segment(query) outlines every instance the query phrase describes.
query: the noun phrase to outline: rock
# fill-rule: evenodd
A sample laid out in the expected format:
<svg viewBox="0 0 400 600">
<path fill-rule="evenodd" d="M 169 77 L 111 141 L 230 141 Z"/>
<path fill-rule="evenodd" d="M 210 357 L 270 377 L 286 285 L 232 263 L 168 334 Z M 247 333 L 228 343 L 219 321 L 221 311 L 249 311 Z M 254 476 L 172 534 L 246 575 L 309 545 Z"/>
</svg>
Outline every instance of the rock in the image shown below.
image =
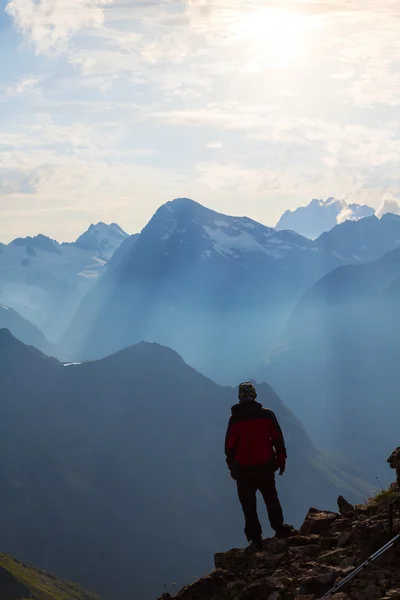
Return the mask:
<svg viewBox="0 0 400 600">
<path fill-rule="evenodd" d="M 344 569 L 347 568 L 351 567 L 354 568 L 354 564 L 355 558 L 354 556 L 350 556 L 345 558 L 340 562 L 339 566 Z"/>
<path fill-rule="evenodd" d="M 332 548 L 336 545 L 338 541 L 338 537 L 332 536 L 326 536 L 320 540 L 320 546 L 321 550 L 327 550 Z M 338 533 L 337 536 L 339 535 Z"/>
<path fill-rule="evenodd" d="M 348 530 L 348 531 L 343 532 L 338 541 L 337 544 L 340 547 L 344 547 L 348 545 L 352 539 L 353 538 L 353 534 L 352 530 Z"/>
<path fill-rule="evenodd" d="M 287 546 L 291 547 L 294 546 L 299 546 L 314 545 L 319 543 L 320 539 L 318 535 L 314 535 L 306 536 L 299 535 L 287 539 L 286 542 Z"/>
<path fill-rule="evenodd" d="M 331 565 L 338 566 L 343 559 L 346 555 L 346 551 L 343 549 L 336 549 L 324 554 L 320 556 L 318 562 L 325 564 Z"/>
<path fill-rule="evenodd" d="M 227 590 L 229 594 L 230 597 L 235 598 L 242 591 L 246 584 L 247 583 L 243 580 L 236 580 L 238 581 L 229 582 L 227 585 Z"/>
<path fill-rule="evenodd" d="M 246 555 L 245 550 L 233 549 L 227 552 L 215 554 L 214 559 L 214 563 L 216 568 L 226 570 L 232 570 L 236 568 L 239 563 L 244 563 L 246 560 Z"/>
<path fill-rule="evenodd" d="M 393 589 L 388 591 L 385 596 L 380 599 L 381 600 L 400 600 L 400 588 L 398 589 Z"/>
<path fill-rule="evenodd" d="M 339 496 L 337 502 L 340 514 L 345 517 L 353 517 L 355 514 L 355 510 L 354 506 L 347 501 L 343 496 Z"/>
<path fill-rule="evenodd" d="M 367 505 L 363 504 L 357 504 L 356 506 L 355 504 L 355 509 L 356 513 L 367 515 L 369 514 L 369 508 Z"/>
<path fill-rule="evenodd" d="M 270 586 L 267 579 L 262 579 L 252 583 L 245 588 L 238 596 L 238 600 L 265 600 L 269 593 L 273 591 Z"/>
<path fill-rule="evenodd" d="M 320 511 L 314 508 L 311 508 L 308 513 L 304 522 L 300 529 L 300 534 L 303 535 L 319 534 L 328 531 L 333 523 L 339 518 L 339 514 L 328 511 Z"/>
<path fill-rule="evenodd" d="M 372 554 L 388 541 L 388 512 L 386 503 L 372 502 L 359 506 L 351 517 L 325 511 L 310 509 L 299 535 L 293 538 L 283 539 L 270 538 L 264 541 L 264 551 L 254 552 L 238 549 L 215 555 L 216 571 L 178 593 L 174 600 L 321 600 L 324 594 L 350 574 Z M 388 551 L 376 562 L 369 565 L 346 584 L 345 588 L 332 596 L 331 600 L 400 600 L 400 558 L 398 547 Z M 400 517 L 394 517 L 394 531 L 400 530 Z M 400 493 L 393 492 L 393 500 L 400 505 Z M 168 595 L 161 600 L 172 600 Z"/>
<path fill-rule="evenodd" d="M 381 596 L 381 590 L 374 584 L 370 584 L 362 589 L 357 589 L 352 592 L 352 594 L 356 600 L 378 600 Z"/>
<path fill-rule="evenodd" d="M 299 559 L 303 559 L 312 558 L 318 555 L 320 549 L 319 545 L 313 544 L 314 545 L 302 546 L 296 546 L 289 548 L 289 552 L 290 556 L 295 556 L 299 558 Z"/>
</svg>

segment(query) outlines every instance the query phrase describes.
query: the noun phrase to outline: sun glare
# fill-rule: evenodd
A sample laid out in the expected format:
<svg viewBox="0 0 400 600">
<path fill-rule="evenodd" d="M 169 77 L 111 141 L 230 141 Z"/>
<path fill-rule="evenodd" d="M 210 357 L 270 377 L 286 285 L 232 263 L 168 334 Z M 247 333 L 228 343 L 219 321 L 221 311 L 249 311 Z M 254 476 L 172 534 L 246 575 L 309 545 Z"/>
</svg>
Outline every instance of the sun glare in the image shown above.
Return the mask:
<svg viewBox="0 0 400 600">
<path fill-rule="evenodd" d="M 307 42 L 307 33 L 312 27 L 311 18 L 291 12 L 274 9 L 260 9 L 244 15 L 233 25 L 232 31 L 237 41 L 250 46 L 262 54 L 261 58 L 280 66 L 293 62 L 304 52 Z"/>
</svg>

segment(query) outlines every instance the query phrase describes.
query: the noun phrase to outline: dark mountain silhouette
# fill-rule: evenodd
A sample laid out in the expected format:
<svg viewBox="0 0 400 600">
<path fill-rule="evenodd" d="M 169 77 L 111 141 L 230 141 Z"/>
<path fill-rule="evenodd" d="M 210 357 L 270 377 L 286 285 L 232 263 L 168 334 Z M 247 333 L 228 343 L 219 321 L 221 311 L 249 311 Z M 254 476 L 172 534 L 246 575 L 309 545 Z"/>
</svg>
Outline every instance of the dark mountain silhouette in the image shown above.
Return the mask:
<svg viewBox="0 0 400 600">
<path fill-rule="evenodd" d="M 344 201 L 331 197 L 326 200 L 318 199 L 314 199 L 306 206 L 299 207 L 293 211 L 287 210 L 282 216 L 275 228 L 281 230 L 292 230 L 297 232 L 302 235 L 311 239 L 315 239 L 325 232 L 329 231 L 338 224 L 346 220 L 356 220 L 364 217 L 368 217 L 375 214 L 374 209 L 365 205 L 352 204 L 348 204 Z"/>
<path fill-rule="evenodd" d="M 188 582 L 210 568 L 209 559 L 215 548 L 227 548 L 243 541 L 242 520 L 233 482 L 229 478 L 223 455 L 223 440 L 231 406 L 236 400 L 236 389 L 220 387 L 191 368 L 173 351 L 155 344 L 142 343 L 99 361 L 65 366 L 16 340 L 7 330 L 0 330 L 0 531 L 4 551 L 55 572 L 101 594 L 106 599 L 139 597 L 144 600 L 153 597 L 173 581 Z M 278 482 L 287 518 L 296 524 L 302 519 L 312 499 L 328 509 L 338 493 L 345 489 L 350 498 L 355 498 L 366 488 L 358 479 L 329 462 L 310 442 L 301 424 L 285 406 L 267 384 L 258 386 L 259 399 L 276 412 L 286 436 L 289 458 L 287 474 Z"/>
<path fill-rule="evenodd" d="M 400 382 L 398 363 L 400 359 L 400 329 L 398 315 L 400 295 L 400 250 L 396 249 L 377 261 L 363 265 L 342 267 L 324 277 L 303 296 L 292 315 L 286 331 L 261 377 L 267 378 L 285 401 L 307 424 L 314 440 L 334 450 L 351 456 L 365 470 L 376 469 L 376 474 L 384 476 L 376 449 L 389 453 L 391 447 L 398 443 L 398 424 L 400 417 L 398 397 Z"/>
<path fill-rule="evenodd" d="M 221 382 L 231 382 L 246 375 L 259 356 L 263 355 L 280 334 L 292 307 L 301 294 L 322 275 L 349 261 L 336 253 L 317 248 L 313 242 L 290 231 L 279 232 L 246 218 L 231 217 L 214 212 L 188 199 L 178 199 L 161 207 L 141 233 L 117 269 L 112 269 L 84 299 L 64 340 L 65 348 L 79 359 L 98 358 L 142 340 L 157 341 L 175 349 L 197 368 Z"/>
<path fill-rule="evenodd" d="M 27 320 L 21 317 L 16 311 L 9 307 L 4 306 L 0 304 L 0 329 L 3 328 L 9 329 L 13 335 L 25 344 L 34 346 L 45 353 L 52 355 L 56 353 L 56 348 L 47 340 L 42 332 L 34 325 Z"/>
<path fill-rule="evenodd" d="M 388 213 L 386 213 L 379 220 L 375 215 L 357 220 L 347 221 L 335 227 L 330 231 L 321 235 L 316 241 L 317 246 L 326 250 L 334 251 L 338 252 L 341 256 L 347 256 L 355 262 L 367 262 L 379 259 L 385 254 L 400 247 L 400 216 Z"/>
</svg>

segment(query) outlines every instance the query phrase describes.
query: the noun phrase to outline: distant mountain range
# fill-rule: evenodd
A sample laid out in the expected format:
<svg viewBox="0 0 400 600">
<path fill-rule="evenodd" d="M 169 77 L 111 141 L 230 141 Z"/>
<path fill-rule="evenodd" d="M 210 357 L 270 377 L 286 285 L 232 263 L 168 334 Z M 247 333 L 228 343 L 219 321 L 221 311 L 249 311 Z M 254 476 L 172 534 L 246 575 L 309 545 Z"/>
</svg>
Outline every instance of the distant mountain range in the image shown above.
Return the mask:
<svg viewBox="0 0 400 600">
<path fill-rule="evenodd" d="M 82 297 L 90 288 L 99 276 L 107 262 L 125 239 L 129 239 L 127 234 L 116 224 L 107 225 L 102 222 L 92 226 L 73 243 L 59 243 L 43 235 L 39 235 L 35 237 L 19 238 L 6 245 L 0 246 L 0 302 L 15 309 L 24 317 L 37 325 L 54 341 L 68 325 Z"/>
<path fill-rule="evenodd" d="M 287 210 L 282 216 L 275 227 L 280 230 L 293 230 L 306 237 L 312 239 L 316 239 L 323 233 L 330 230 L 336 225 L 348 220 L 355 220 L 374 215 L 376 210 L 366 205 L 348 204 L 343 200 L 336 199 L 331 197 L 326 200 L 318 199 L 314 199 L 306 206 L 301 206 L 293 211 Z"/>
<path fill-rule="evenodd" d="M 260 366 L 284 331 L 292 310 L 304 292 L 322 277 L 342 265 L 362 263 L 377 259 L 398 247 L 400 242 L 400 216 L 388 214 L 379 219 L 375 216 L 342 222 L 313 241 L 294 232 L 269 228 L 246 217 L 232 217 L 214 212 L 188 199 L 177 199 L 162 206 L 139 235 L 127 236 L 118 225 L 94 224 L 73 244 L 60 244 L 43 236 L 15 240 L 0 251 L 0 301 L 5 306 L 11 307 L 40 327 L 53 343 L 64 330 L 61 345 L 51 353 L 72 360 L 97 359 L 141 341 L 158 342 L 173 348 L 198 369 L 220 383 L 231 383 L 246 378 Z M 12 332 L 25 343 L 30 337 L 24 337 L 8 322 Z M 333 208 L 327 200 L 325 208 Z"/>
<path fill-rule="evenodd" d="M 161 207 L 138 236 L 127 239 L 111 260 L 106 273 L 84 298 L 62 342 L 63 351 L 77 360 L 99 358 L 142 340 L 158 342 L 173 348 L 198 369 L 220 383 L 230 383 L 248 377 L 261 357 L 265 357 L 282 334 L 292 310 L 302 294 L 322 277 L 339 266 L 365 262 L 379 257 L 400 245 L 400 217 L 388 214 L 379 219 L 374 216 L 342 223 L 313 241 L 292 231 L 277 231 L 245 217 L 231 217 L 214 212 L 188 199 L 177 199 Z"/>
<path fill-rule="evenodd" d="M 320 247 L 314 242 L 291 231 L 277 231 L 245 217 L 231 217 L 214 212 L 188 199 L 177 199 L 162 206 L 135 240 L 127 243 L 127 251 L 118 267 L 111 269 L 85 297 L 64 340 L 64 349 L 78 360 L 98 358 L 143 340 L 159 342 L 177 350 L 194 366 L 219 381 L 232 382 L 233 377 L 246 377 L 257 356 L 263 355 L 279 335 L 294 304 L 303 292 L 323 275 L 341 264 L 346 264 L 354 259 Z"/>
<path fill-rule="evenodd" d="M 270 361 L 260 376 L 271 382 L 285 401 L 306 424 L 312 438 L 325 447 L 348 456 L 367 472 L 386 477 L 382 460 L 399 442 L 400 405 L 398 400 L 400 385 L 400 328 L 398 315 L 400 296 L 400 249 L 396 249 L 378 260 L 367 264 L 342 267 L 326 275 L 305 293 L 293 312 L 287 328 Z"/>
<path fill-rule="evenodd" d="M 2 547 L 6 552 L 60 574 L 100 593 L 105 599 L 128 598 L 152 599 L 175 581 L 180 585 L 207 571 L 216 548 L 226 548 L 243 543 L 242 519 L 234 484 L 228 475 L 223 450 L 223 440 L 231 406 L 237 399 L 235 388 L 220 387 L 185 364 L 175 352 L 155 344 L 142 343 L 99 361 L 66 366 L 17 340 L 4 328 L 0 333 L 0 524 Z M 276 412 L 286 437 L 289 455 L 287 474 L 278 482 L 287 519 L 298 525 L 312 502 L 331 509 L 339 493 L 345 493 L 350 500 L 358 500 L 367 488 L 350 469 L 341 470 L 323 456 L 308 439 L 303 427 L 267 384 L 258 385 L 259 400 Z"/>
</svg>

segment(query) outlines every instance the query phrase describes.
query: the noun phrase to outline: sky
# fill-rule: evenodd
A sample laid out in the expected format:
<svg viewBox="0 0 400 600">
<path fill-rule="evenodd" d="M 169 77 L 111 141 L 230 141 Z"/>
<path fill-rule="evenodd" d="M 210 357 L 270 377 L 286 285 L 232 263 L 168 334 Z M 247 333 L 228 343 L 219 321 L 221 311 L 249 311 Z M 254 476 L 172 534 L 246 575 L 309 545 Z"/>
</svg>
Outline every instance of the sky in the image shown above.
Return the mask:
<svg viewBox="0 0 400 600">
<path fill-rule="evenodd" d="M 184 0 L 0 0 L 0 242 L 40 232 L 62 241 L 74 239 L 93 221 L 117 222 L 129 232 L 139 232 L 160 205 L 176 197 L 188 197 L 221 212 L 248 216 L 273 226 L 284 210 L 308 203 L 312 198 L 335 197 L 379 207 L 384 196 L 397 210 L 400 179 L 400 2 L 394 0 Z"/>
</svg>

